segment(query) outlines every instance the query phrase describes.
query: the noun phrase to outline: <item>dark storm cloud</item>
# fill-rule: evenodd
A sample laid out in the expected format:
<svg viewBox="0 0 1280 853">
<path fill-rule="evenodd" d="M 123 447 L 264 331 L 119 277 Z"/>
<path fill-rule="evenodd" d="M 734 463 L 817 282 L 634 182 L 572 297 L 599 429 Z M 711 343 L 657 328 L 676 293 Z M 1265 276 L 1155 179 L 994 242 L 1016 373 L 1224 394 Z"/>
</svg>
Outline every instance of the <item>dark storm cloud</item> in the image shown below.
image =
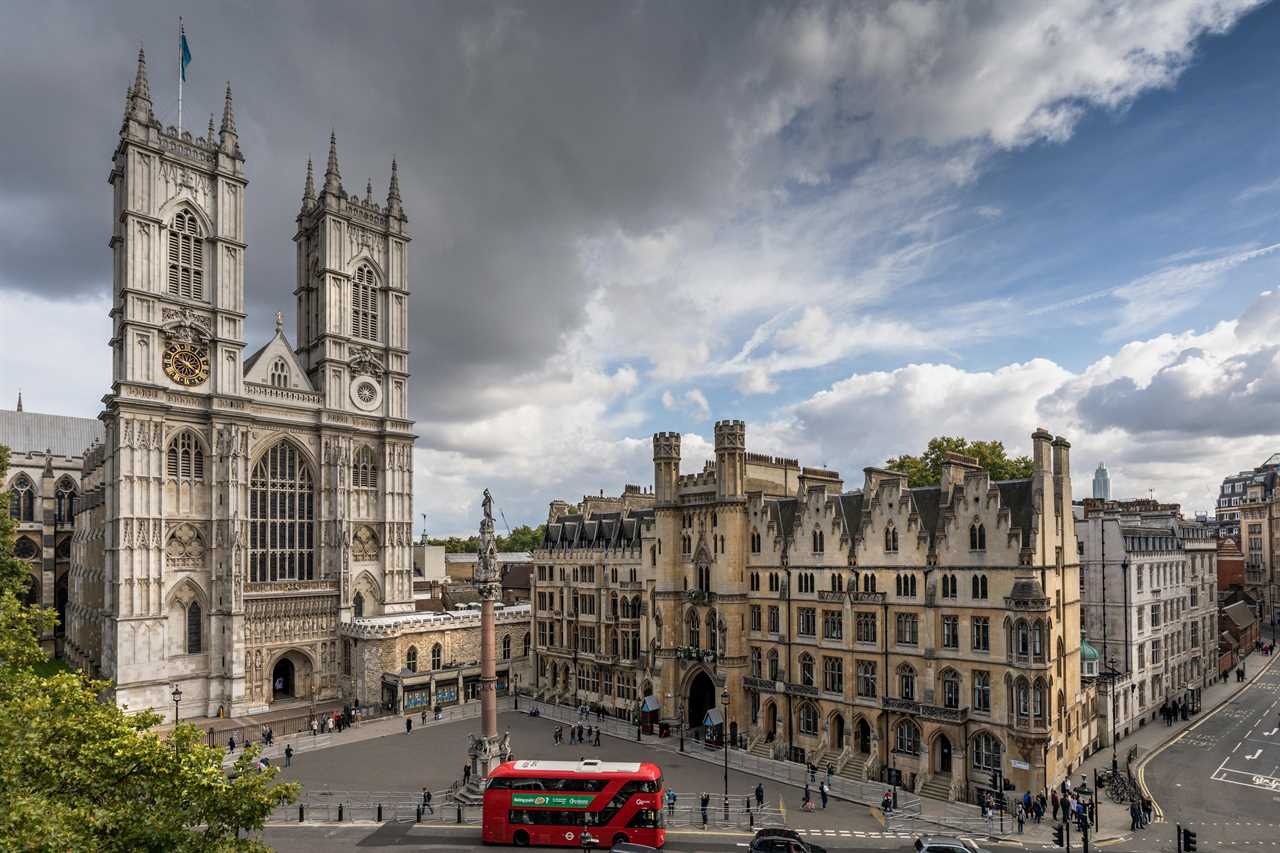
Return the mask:
<svg viewBox="0 0 1280 853">
<path fill-rule="evenodd" d="M 735 165 L 725 148 L 741 64 L 727 52 L 748 49 L 755 11 L 735 4 L 678 6 L 556 3 L 518 9 L 469 3 L 407 4 L 205 5 L 185 18 L 193 55 L 184 96 L 184 126 L 202 136 L 210 112 L 220 113 L 223 81 L 231 80 L 247 173 L 249 347 L 266 338 L 274 310 L 292 311 L 294 222 L 308 154 L 322 170 L 329 128 L 337 131 L 342 176 L 348 192 L 361 192 L 371 177 L 376 198 L 385 198 L 390 158 L 399 157 L 404 200 L 415 241 L 412 248 L 414 410 L 442 420 L 476 414 L 466 387 L 540 366 L 581 322 L 589 290 L 577 256 L 582 239 L 607 230 L 642 233 L 710 203 L 733 182 Z M 109 290 L 110 193 L 105 181 L 139 42 L 146 43 L 153 101 L 161 122 L 176 123 L 176 8 L 166 4 L 53 4 L 8 15 L 0 44 L 0 144 L 0 287 L 69 298 Z"/>
</svg>

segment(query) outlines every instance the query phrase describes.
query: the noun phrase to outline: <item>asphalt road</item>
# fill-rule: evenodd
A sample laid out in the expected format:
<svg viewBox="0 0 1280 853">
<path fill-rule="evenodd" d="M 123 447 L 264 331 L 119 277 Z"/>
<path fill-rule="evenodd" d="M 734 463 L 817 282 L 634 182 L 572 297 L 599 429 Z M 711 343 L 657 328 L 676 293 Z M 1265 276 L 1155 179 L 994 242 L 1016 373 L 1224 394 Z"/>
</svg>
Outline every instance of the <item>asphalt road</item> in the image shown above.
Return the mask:
<svg viewBox="0 0 1280 853">
<path fill-rule="evenodd" d="M 1145 780 L 1163 815 L 1165 823 L 1155 823 L 1148 832 L 1147 841 L 1163 845 L 1150 849 L 1175 851 L 1176 823 L 1196 831 L 1199 852 L 1268 848 L 1280 850 L 1280 665 L 1269 669 L 1227 704 L 1191 728 L 1145 766 Z M 1255 654 L 1249 662 L 1254 667 L 1270 660 Z"/>
</svg>

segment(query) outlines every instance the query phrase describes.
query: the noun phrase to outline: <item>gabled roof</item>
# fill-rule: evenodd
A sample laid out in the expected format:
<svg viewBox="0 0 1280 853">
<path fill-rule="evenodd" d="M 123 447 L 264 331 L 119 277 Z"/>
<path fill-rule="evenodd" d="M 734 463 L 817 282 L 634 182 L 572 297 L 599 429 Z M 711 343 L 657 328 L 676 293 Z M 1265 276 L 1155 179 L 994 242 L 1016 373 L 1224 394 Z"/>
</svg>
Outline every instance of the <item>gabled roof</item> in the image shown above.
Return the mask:
<svg viewBox="0 0 1280 853">
<path fill-rule="evenodd" d="M 278 323 L 275 334 L 266 344 L 245 360 L 243 367 L 244 378 L 248 381 L 264 384 L 270 384 L 270 368 L 277 358 L 283 359 L 290 370 L 290 387 L 294 389 L 315 392 L 303 368 L 284 334 L 282 324 Z"/>
</svg>

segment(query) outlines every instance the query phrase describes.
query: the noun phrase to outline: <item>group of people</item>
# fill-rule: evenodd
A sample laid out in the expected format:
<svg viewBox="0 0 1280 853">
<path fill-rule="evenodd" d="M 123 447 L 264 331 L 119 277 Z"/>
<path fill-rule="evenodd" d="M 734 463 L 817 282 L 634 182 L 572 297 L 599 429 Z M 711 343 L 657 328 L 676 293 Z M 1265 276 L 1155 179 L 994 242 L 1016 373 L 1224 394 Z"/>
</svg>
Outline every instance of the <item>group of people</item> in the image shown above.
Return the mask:
<svg viewBox="0 0 1280 853">
<path fill-rule="evenodd" d="M 569 725 L 569 744 L 584 744 L 589 743 L 597 748 L 601 745 L 601 728 L 589 726 L 585 727 L 581 724 Z M 557 726 L 553 731 L 553 744 L 558 745 L 564 743 L 564 734 L 562 726 Z"/>
<path fill-rule="evenodd" d="M 604 722 L 605 714 L 602 708 L 596 708 L 594 711 L 586 704 L 578 706 L 577 711 L 578 719 L 584 721 L 590 719 L 593 714 L 598 722 Z"/>
<path fill-rule="evenodd" d="M 1176 720 L 1188 721 L 1190 711 L 1188 702 L 1184 701 L 1180 702 L 1176 699 L 1164 702 L 1160 710 L 1161 715 L 1167 727 L 1171 727 Z"/>
<path fill-rule="evenodd" d="M 810 782 L 806 782 L 802 797 L 801 807 L 803 811 L 811 812 L 815 810 L 811 792 Z M 827 809 L 830 790 L 829 780 L 831 775 L 829 773 L 827 779 L 823 781 L 818 785 L 818 789 L 822 808 Z"/>
</svg>

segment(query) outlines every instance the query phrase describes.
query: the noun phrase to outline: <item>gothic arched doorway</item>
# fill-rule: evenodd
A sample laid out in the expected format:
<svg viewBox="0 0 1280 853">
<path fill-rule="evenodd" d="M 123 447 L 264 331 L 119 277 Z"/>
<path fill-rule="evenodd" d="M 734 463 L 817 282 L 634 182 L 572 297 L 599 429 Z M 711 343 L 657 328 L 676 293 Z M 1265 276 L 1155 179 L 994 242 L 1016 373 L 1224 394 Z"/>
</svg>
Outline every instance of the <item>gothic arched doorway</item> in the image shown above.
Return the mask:
<svg viewBox="0 0 1280 853">
<path fill-rule="evenodd" d="M 838 713 L 833 716 L 831 723 L 831 741 L 835 749 L 842 750 L 846 747 L 846 737 L 845 722 L 842 715 Z"/>
<path fill-rule="evenodd" d="M 282 657 L 274 666 L 272 672 L 272 700 L 290 699 L 296 697 L 296 674 L 293 661 L 286 657 Z"/>
<path fill-rule="evenodd" d="M 776 735 L 778 722 L 778 712 L 776 702 L 769 701 L 766 710 L 766 736 L 768 740 L 772 741 Z"/>
<path fill-rule="evenodd" d="M 709 710 L 716 708 L 716 695 L 715 686 L 712 680 L 704 670 L 699 670 L 690 681 L 686 705 L 687 711 L 687 722 L 692 729 L 700 735 L 703 731 L 702 726 Z"/>
<path fill-rule="evenodd" d="M 871 729 L 869 724 L 866 719 L 860 717 L 856 727 L 856 734 L 859 752 L 862 754 L 867 755 L 871 753 Z"/>
<path fill-rule="evenodd" d="M 944 734 L 940 734 L 935 741 L 936 765 L 935 771 L 940 774 L 950 774 L 952 771 L 952 746 L 948 737 Z"/>
</svg>

